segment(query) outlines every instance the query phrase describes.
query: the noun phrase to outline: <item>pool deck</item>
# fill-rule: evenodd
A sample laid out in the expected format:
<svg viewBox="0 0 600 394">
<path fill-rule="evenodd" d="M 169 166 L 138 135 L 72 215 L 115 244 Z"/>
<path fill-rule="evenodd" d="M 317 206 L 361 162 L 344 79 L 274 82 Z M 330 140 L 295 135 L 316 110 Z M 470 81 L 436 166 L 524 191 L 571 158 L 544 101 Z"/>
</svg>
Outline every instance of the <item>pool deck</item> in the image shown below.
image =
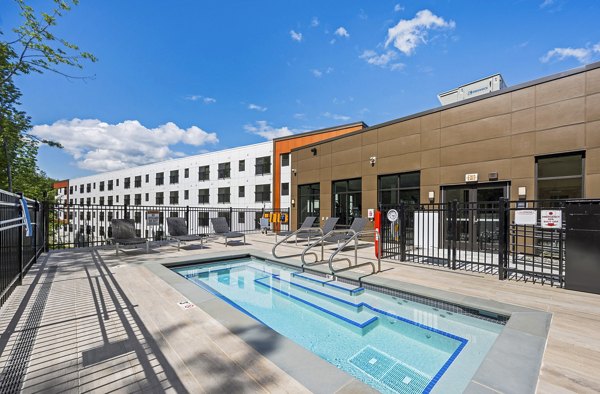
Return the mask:
<svg viewBox="0 0 600 394">
<path fill-rule="evenodd" d="M 289 346 L 284 338 L 271 335 L 262 337 L 248 325 L 234 329 L 226 323 L 227 315 L 216 319 L 199 306 L 183 310 L 177 303 L 188 299 L 151 269 L 157 262 L 229 251 L 259 250 L 270 253 L 275 237 L 254 233 L 248 236 L 248 246 L 232 244 L 226 248 L 221 242 L 209 242 L 206 249 L 177 250 L 171 244 L 154 248 L 155 253 L 146 254 L 141 250 L 115 255 L 114 249 L 76 249 L 52 252 L 42 256 L 0 311 L 0 385 L 2 391 L 53 392 L 119 391 L 128 392 L 307 392 L 315 391 L 348 393 L 364 392 L 365 387 L 335 369 L 317 370 L 315 374 L 332 375 L 327 386 L 316 386 L 305 380 L 314 375 L 316 385 L 324 377 L 315 375 L 313 360 L 307 359 L 305 369 L 288 374 L 289 368 L 275 362 L 282 347 Z M 385 271 L 376 276 L 422 286 L 553 313 L 537 389 L 541 393 L 600 392 L 600 296 L 522 282 L 500 281 L 494 276 L 386 260 L 381 262 Z M 369 247 L 359 250 L 360 261 L 372 260 L 373 249 Z M 296 254 L 301 248 L 290 245 L 281 250 Z M 493 392 L 481 385 L 480 392 Z M 503 370 L 499 364 L 497 373 L 502 376 Z M 292 376 L 303 376 L 302 383 Z"/>
</svg>

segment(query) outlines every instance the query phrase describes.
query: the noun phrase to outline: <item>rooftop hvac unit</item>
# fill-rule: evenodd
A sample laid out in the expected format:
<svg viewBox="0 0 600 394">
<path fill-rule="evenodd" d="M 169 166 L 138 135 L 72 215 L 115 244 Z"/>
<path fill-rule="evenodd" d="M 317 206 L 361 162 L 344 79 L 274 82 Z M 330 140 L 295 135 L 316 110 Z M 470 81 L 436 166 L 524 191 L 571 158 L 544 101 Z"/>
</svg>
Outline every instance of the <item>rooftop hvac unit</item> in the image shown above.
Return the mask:
<svg viewBox="0 0 600 394">
<path fill-rule="evenodd" d="M 500 74 L 496 74 L 489 77 L 478 80 L 461 86 L 455 89 L 442 93 L 438 94 L 438 98 L 441 104 L 444 105 L 450 104 L 481 95 L 506 88 L 503 78 Z"/>
</svg>

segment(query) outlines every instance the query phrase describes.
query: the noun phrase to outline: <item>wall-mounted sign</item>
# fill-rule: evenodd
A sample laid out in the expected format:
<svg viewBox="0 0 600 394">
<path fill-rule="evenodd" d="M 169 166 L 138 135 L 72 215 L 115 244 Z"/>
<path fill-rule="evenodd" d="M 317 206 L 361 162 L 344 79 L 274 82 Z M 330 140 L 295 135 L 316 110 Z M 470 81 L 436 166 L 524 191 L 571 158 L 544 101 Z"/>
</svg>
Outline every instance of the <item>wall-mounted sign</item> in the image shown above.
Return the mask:
<svg viewBox="0 0 600 394">
<path fill-rule="evenodd" d="M 375 216 L 375 209 L 368 209 L 368 219 L 373 219 Z"/>
<path fill-rule="evenodd" d="M 470 182 L 478 182 L 478 173 L 473 173 L 471 174 L 465 174 L 465 182 L 469 183 Z"/>
<path fill-rule="evenodd" d="M 537 211 L 535 210 L 521 209 L 515 211 L 515 224 L 518 225 L 535 225 L 537 222 Z"/>
<path fill-rule="evenodd" d="M 557 229 L 562 228 L 562 210 L 542 210 L 540 218 L 542 228 Z"/>
<path fill-rule="evenodd" d="M 149 226 L 159 226 L 160 222 L 160 211 L 152 211 L 148 210 L 150 211 L 146 211 L 146 225 Z"/>
<path fill-rule="evenodd" d="M 390 222 L 394 222 L 398 220 L 398 214 L 397 210 L 394 209 L 390 209 L 387 213 L 387 218 Z"/>
</svg>

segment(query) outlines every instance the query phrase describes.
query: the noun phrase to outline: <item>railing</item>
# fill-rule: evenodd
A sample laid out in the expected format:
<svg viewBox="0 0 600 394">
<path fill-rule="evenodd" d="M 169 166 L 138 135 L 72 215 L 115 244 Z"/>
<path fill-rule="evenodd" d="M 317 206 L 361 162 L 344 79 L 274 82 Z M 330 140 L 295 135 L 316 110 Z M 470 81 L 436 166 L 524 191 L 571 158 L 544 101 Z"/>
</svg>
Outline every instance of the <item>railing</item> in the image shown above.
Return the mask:
<svg viewBox="0 0 600 394">
<path fill-rule="evenodd" d="M 52 234 L 48 242 L 50 248 L 55 249 L 82 247 L 100 246 L 109 244 L 112 233 L 111 219 L 133 219 L 138 236 L 150 240 L 164 240 L 168 233 L 167 217 L 182 217 L 186 219 L 189 234 L 209 234 L 213 232 L 209 218 L 221 216 L 226 218 L 232 231 L 248 233 L 261 231 L 258 220 L 266 214 L 275 213 L 285 214 L 286 219 L 290 217 L 287 209 L 282 210 L 241 208 L 232 208 L 226 207 L 220 208 L 197 206 L 166 206 L 162 205 L 142 206 L 135 206 L 113 205 L 113 206 L 53 204 L 48 209 L 52 219 L 51 222 Z M 147 211 L 159 212 L 159 226 L 148 226 L 146 216 Z M 287 219 L 279 225 L 285 231 L 290 227 Z"/>
<path fill-rule="evenodd" d="M 377 229 L 373 230 L 368 230 L 357 232 L 351 229 L 342 229 L 338 230 L 334 230 L 322 236 L 312 243 L 309 242 L 307 246 L 301 254 L 302 268 L 323 264 L 328 263 L 329 270 L 334 275 L 341 272 L 371 265 L 372 273 L 381 272 L 381 243 L 378 243 L 379 249 L 377 256 L 377 268 L 373 262 L 367 262 L 358 264 L 358 241 L 360 237 L 370 234 L 374 234 L 376 239 L 380 239 L 379 232 Z M 337 248 L 326 261 L 324 258 L 324 244 L 327 239 L 337 234 L 350 235 L 347 239 L 342 239 Z M 346 257 L 336 260 L 335 257 L 354 240 L 354 265 L 350 259 Z M 334 268 L 333 262 L 348 261 L 348 267 L 340 268 Z M 321 245 L 321 258 L 319 258 L 316 252 L 309 251 L 317 245 Z M 315 260 L 311 262 L 306 262 L 306 256 L 314 256 Z"/>
<path fill-rule="evenodd" d="M 383 253 L 383 258 L 393 258 L 408 262 L 497 275 L 502 279 L 531 281 L 560 286 L 564 285 L 565 271 L 565 225 L 558 228 L 544 228 L 541 223 L 542 211 L 550 209 L 564 211 L 564 201 L 557 200 L 511 201 L 500 199 L 499 201 L 483 202 L 454 202 L 430 204 L 413 204 L 403 203 L 392 206 L 381 206 L 382 218 L 381 222 Z M 516 224 L 515 217 L 522 210 L 530 210 L 537 220 L 535 224 L 526 225 Z M 391 208 L 398 211 L 398 220 L 392 223 L 386 217 Z"/>
<path fill-rule="evenodd" d="M 46 246 L 45 237 L 47 226 L 44 206 L 37 201 L 25 198 L 31 224 L 31 232 L 28 236 L 25 231 L 28 226 L 24 213 L 20 195 L 0 190 L 0 306 L 4 303 L 17 285 L 21 284 L 24 276 L 32 264 L 36 263 L 38 255 L 42 253 Z"/>
<path fill-rule="evenodd" d="M 272 253 L 274 257 L 279 258 L 283 258 L 299 256 L 303 256 L 304 252 L 296 254 L 281 256 L 277 254 L 276 249 L 282 244 L 292 237 L 296 237 L 296 243 L 297 241 L 297 235 L 303 233 L 308 233 L 307 240 L 310 245 L 310 233 L 320 234 L 321 238 L 323 235 L 322 229 L 317 227 L 318 228 L 301 228 L 291 233 L 286 236 L 280 241 L 276 242 L 272 249 Z M 321 259 L 323 259 L 323 247 L 321 250 Z"/>
</svg>

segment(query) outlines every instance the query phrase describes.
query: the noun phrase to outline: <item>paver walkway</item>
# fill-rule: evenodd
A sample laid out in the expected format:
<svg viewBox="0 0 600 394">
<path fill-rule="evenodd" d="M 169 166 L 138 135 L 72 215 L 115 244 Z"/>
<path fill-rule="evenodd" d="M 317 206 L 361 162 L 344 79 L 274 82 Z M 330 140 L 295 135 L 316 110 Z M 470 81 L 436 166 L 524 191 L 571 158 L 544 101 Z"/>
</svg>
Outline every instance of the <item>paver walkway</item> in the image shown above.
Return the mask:
<svg viewBox="0 0 600 394">
<path fill-rule="evenodd" d="M 18 288 L 0 312 L 0 392 L 12 392 L 21 387 L 24 392 L 221 392 L 306 392 L 303 386 L 199 308 L 183 310 L 176 305 L 184 297 L 144 267 L 144 262 L 179 255 L 202 254 L 203 250 L 177 251 L 171 246 L 162 246 L 158 253 L 144 254 L 131 252 L 117 258 L 112 250 L 75 249 L 43 256 L 27 275 L 25 285 Z M 393 268 L 379 274 L 396 280 L 552 312 L 553 317 L 538 387 L 540 393 L 577 392 L 600 393 L 600 296 L 520 282 L 500 281 L 494 276 L 386 261 L 383 268 Z M 248 237 L 249 246 L 229 246 L 227 250 L 249 248 L 270 251 L 275 238 L 257 234 Z M 206 251 L 226 250 L 222 244 L 210 242 Z M 372 248 L 359 250 L 361 258 L 372 257 Z M 299 248 L 290 244 L 288 251 L 298 252 Z M 274 350 L 278 343 L 269 343 Z"/>
</svg>

